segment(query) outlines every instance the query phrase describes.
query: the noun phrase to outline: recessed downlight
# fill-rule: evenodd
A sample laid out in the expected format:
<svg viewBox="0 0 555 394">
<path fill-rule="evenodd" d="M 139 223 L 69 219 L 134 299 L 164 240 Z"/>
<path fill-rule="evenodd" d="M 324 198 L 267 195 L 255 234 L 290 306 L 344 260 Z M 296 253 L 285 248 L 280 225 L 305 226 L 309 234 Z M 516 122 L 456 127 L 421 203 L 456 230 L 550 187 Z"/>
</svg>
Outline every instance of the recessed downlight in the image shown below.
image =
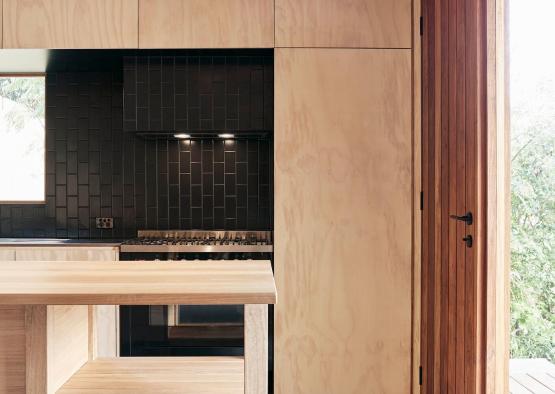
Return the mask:
<svg viewBox="0 0 555 394">
<path fill-rule="evenodd" d="M 178 139 L 188 139 L 192 137 L 188 134 L 184 133 L 176 133 L 178 134 L 174 134 L 174 137 Z"/>
<path fill-rule="evenodd" d="M 228 133 L 221 133 L 223 134 L 218 134 L 218 137 L 226 139 L 230 139 L 235 137 L 234 134 Z"/>
</svg>

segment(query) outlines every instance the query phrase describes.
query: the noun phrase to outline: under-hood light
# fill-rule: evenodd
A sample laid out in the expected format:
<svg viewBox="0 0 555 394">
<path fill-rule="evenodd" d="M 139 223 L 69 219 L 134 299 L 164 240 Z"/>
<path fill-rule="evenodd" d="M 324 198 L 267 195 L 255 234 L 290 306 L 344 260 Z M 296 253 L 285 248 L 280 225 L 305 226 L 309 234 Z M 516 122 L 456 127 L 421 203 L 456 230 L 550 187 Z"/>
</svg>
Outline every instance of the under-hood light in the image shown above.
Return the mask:
<svg viewBox="0 0 555 394">
<path fill-rule="evenodd" d="M 174 137 L 178 139 L 189 139 L 192 137 L 188 134 L 182 133 L 177 133 L 179 134 L 174 134 Z"/>
</svg>

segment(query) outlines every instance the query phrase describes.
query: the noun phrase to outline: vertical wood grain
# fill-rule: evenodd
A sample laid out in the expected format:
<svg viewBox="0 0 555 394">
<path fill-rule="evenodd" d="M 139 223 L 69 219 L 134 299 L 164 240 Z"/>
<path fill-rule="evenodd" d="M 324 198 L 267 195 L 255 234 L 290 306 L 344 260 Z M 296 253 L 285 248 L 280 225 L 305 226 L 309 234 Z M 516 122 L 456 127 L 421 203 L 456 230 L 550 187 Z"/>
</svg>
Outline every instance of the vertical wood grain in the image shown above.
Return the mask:
<svg viewBox="0 0 555 394">
<path fill-rule="evenodd" d="M 486 329 L 485 344 L 480 345 L 486 348 L 483 368 L 485 372 L 484 385 L 486 393 L 504 393 L 509 391 L 510 305 L 509 283 L 510 263 L 510 210 L 511 206 L 510 195 L 510 136 L 509 75 L 508 2 L 504 0 L 487 0 L 487 34 L 489 38 L 487 44 L 487 132 L 483 133 L 487 141 L 487 175 L 483 174 L 487 190 L 486 218 L 487 224 L 486 272 L 487 288 L 485 296 L 487 300 L 486 310 L 484 314 Z"/>
<path fill-rule="evenodd" d="M 411 50 L 292 49 L 277 49 L 275 54 L 275 274 L 279 298 L 275 314 L 275 393 L 344 393 L 367 392 L 370 386 L 374 392 L 409 392 L 411 387 L 412 277 L 412 208 L 413 186 Z"/>
<path fill-rule="evenodd" d="M 274 46 L 274 0 L 140 0 L 139 10 L 139 48 L 270 48 Z"/>
<path fill-rule="evenodd" d="M 422 337 L 421 356 L 424 370 L 422 393 L 436 393 L 483 392 L 483 340 L 486 325 L 482 322 L 485 284 L 484 270 L 485 258 L 485 192 L 481 175 L 488 171 L 484 160 L 486 111 L 485 102 L 485 60 L 484 7 L 479 1 L 447 0 L 424 0 L 423 5 L 424 28 L 423 49 L 423 180 L 424 198 L 422 259 L 423 263 L 422 306 Z M 451 219 L 449 215 L 463 215 L 470 210 L 473 214 L 475 222 L 471 225 Z M 469 249 L 461 239 L 469 235 L 473 236 L 473 246 Z"/>
<path fill-rule="evenodd" d="M 411 0 L 353 0 L 349 1 L 339 0 L 275 0 L 276 24 L 276 47 L 331 47 L 354 48 L 410 48 L 412 43 L 411 31 L 412 31 Z"/>
<path fill-rule="evenodd" d="M 138 43 L 138 0 L 3 0 L 3 48 L 136 48 Z"/>
<path fill-rule="evenodd" d="M 21 306 L 0 306 L 0 350 L 0 384 L 0 393 L 5 394 L 21 394 L 25 393 L 25 308 Z"/>
<path fill-rule="evenodd" d="M 119 306 L 109 305 L 97 305 L 91 307 L 92 311 L 92 317 L 91 315 L 93 329 L 94 337 L 92 338 L 93 346 L 93 352 L 94 358 L 101 357 L 114 357 L 119 356 Z"/>
<path fill-rule="evenodd" d="M 47 331 L 45 328 L 47 325 L 47 307 L 39 305 L 29 305 L 24 307 L 25 309 L 26 350 L 26 394 L 47 394 L 48 382 L 47 384 L 48 374 L 47 360 L 48 348 Z"/>
<path fill-rule="evenodd" d="M 25 389 L 25 308 L 22 306 L 0 306 L 0 394 L 25 394 Z"/>
<path fill-rule="evenodd" d="M 422 217 L 421 202 L 422 180 L 422 84 L 421 76 L 422 46 L 420 31 L 421 0 L 413 0 L 412 58 L 412 97 L 413 107 L 412 111 L 413 121 L 413 215 L 413 236 L 412 240 L 413 252 L 413 299 L 412 314 L 413 318 L 412 331 L 412 387 L 411 393 L 418 393 L 420 389 L 420 374 L 419 367 L 421 363 L 421 324 L 422 302 L 421 295 L 422 265 L 421 261 L 422 255 Z"/>
<path fill-rule="evenodd" d="M 89 360 L 89 333 L 88 308 L 82 305 L 72 306 L 47 306 L 46 332 L 47 342 L 47 394 L 54 394 L 75 372 Z"/>
<path fill-rule="evenodd" d="M 26 366 L 25 359 L 25 306 L 0 306 L 0 394 L 21 394 L 25 393 L 25 370 Z M 15 250 L 12 248 L 6 248 L 2 247 L 0 250 L 0 260 L 5 261 L 11 261 L 15 260 Z"/>
<path fill-rule="evenodd" d="M 266 394 L 268 391 L 268 306 L 261 304 L 245 305 L 244 318 L 244 339 L 245 353 L 244 351 L 245 363 L 244 367 L 245 373 L 245 394 Z"/>
</svg>

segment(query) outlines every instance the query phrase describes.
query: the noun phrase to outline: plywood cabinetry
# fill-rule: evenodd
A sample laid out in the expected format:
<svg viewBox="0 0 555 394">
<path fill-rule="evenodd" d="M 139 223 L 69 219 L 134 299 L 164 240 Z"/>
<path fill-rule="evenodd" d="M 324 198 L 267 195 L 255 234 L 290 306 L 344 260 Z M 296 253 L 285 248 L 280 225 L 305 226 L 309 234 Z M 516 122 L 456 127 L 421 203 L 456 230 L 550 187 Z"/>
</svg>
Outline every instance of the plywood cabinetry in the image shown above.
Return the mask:
<svg viewBox="0 0 555 394">
<path fill-rule="evenodd" d="M 274 41 L 274 0 L 140 0 L 139 7 L 139 48 L 252 48 L 273 47 Z"/>
<path fill-rule="evenodd" d="M 136 48 L 138 44 L 138 0 L 3 0 L 3 48 Z"/>
<path fill-rule="evenodd" d="M 88 307 L 80 305 L 57 306 L 27 305 L 25 314 L 26 318 L 26 394 L 55 394 L 60 387 L 83 365 L 89 360 L 89 332 Z"/>
<path fill-rule="evenodd" d="M 79 309 L 90 308 L 91 327 L 94 334 L 91 338 L 91 349 L 96 357 L 115 357 L 118 353 L 118 334 L 119 330 L 118 307 L 111 305 L 99 305 L 90 307 L 82 306 L 74 306 L 75 314 L 79 316 L 83 315 Z M 23 247 L 21 248 L 16 248 L 16 260 L 25 261 L 34 261 L 38 260 L 51 261 L 116 261 L 119 257 L 118 249 L 114 247 Z M 49 307 L 54 315 L 58 308 L 67 316 L 67 312 L 63 307 Z"/>
<path fill-rule="evenodd" d="M 16 251 L 14 248 L 4 247 L 0 247 L 0 261 L 15 261 Z"/>
<path fill-rule="evenodd" d="M 411 41 L 412 21 L 411 16 L 412 4 L 411 0 L 275 0 L 276 31 L 275 38 L 277 47 L 339 47 L 370 48 L 411 48 Z"/>
<path fill-rule="evenodd" d="M 376 392 L 391 393 L 409 393 L 411 383 L 412 263 L 412 145 L 411 50 L 299 49 L 277 49 L 275 55 L 275 272 L 279 298 L 275 315 L 275 388 L 277 394 L 346 393 Z"/>
<path fill-rule="evenodd" d="M 26 344 L 25 327 L 25 306 L 0 306 L 0 394 L 21 394 L 25 393 L 25 348 Z M 15 260 L 15 250 L 10 248 L 0 248 L 0 260 L 5 261 L 11 261 Z"/>
<path fill-rule="evenodd" d="M 36 261 L 40 260 L 45 261 L 111 261 L 117 260 L 119 255 L 117 248 L 111 247 L 21 247 L 15 249 L 15 259 L 22 261 Z"/>
<path fill-rule="evenodd" d="M 18 306 L 0 306 L 0 394 L 53 393 L 77 369 L 88 360 L 89 354 L 102 357 L 112 357 L 117 355 L 118 345 L 117 334 L 118 330 L 117 307 L 106 305 L 92 307 L 84 306 Z M 109 261 L 118 259 L 117 248 L 111 247 L 0 247 L 0 260 L 7 261 L 19 260 L 82 261 Z M 89 336 L 89 323 L 93 329 L 94 335 Z M 50 367 L 47 371 L 45 367 L 48 360 Z M 71 328 L 71 335 L 66 331 Z M 48 346 L 49 343 L 57 346 Z"/>
</svg>

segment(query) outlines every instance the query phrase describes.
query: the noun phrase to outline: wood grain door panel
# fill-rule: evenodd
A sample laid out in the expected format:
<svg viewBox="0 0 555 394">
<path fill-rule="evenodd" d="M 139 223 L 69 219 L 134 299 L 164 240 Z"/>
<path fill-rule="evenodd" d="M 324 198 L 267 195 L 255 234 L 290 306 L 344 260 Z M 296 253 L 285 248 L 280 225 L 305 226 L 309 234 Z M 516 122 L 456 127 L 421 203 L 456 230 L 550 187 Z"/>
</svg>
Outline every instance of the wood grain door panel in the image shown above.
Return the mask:
<svg viewBox="0 0 555 394">
<path fill-rule="evenodd" d="M 487 34 L 483 34 L 485 10 L 482 3 L 476 0 L 428 0 L 423 2 L 424 32 L 422 62 L 423 82 L 423 181 L 424 207 L 422 219 L 422 296 L 421 359 L 423 371 L 422 393 L 481 393 L 485 369 L 482 365 L 484 355 L 480 347 L 484 336 L 482 298 L 484 287 L 484 223 L 485 195 L 479 174 L 486 171 L 484 133 L 486 129 L 485 72 L 484 63 Z M 472 225 L 453 219 L 451 215 L 463 215 L 470 211 L 473 215 Z M 471 235 L 474 243 L 469 248 L 462 239 Z"/>
<path fill-rule="evenodd" d="M 139 31 L 139 48 L 270 48 L 274 46 L 274 5 L 273 0 L 140 0 Z"/>
<path fill-rule="evenodd" d="M 3 48 L 137 48 L 138 42 L 138 0 L 3 0 Z"/>
<path fill-rule="evenodd" d="M 411 18 L 412 4 L 410 0 L 275 0 L 276 16 L 276 47 L 332 47 L 355 48 L 411 48 L 411 42 L 412 22 Z"/>
<path fill-rule="evenodd" d="M 412 212 L 411 50 L 277 49 L 275 55 L 275 272 L 279 298 L 275 314 L 275 389 L 278 394 L 349 393 L 385 392 L 392 393 L 410 392 L 412 269 L 411 254 Z"/>
</svg>

